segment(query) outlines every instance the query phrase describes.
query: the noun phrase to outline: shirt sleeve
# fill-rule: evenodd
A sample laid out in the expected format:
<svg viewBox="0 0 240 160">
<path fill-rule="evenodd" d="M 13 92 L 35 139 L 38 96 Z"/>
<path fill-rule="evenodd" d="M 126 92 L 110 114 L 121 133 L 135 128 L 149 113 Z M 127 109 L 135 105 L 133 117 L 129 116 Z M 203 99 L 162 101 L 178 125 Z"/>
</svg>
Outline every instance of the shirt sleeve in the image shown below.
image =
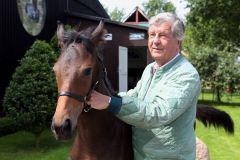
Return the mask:
<svg viewBox="0 0 240 160">
<path fill-rule="evenodd" d="M 185 74 L 181 73 L 181 75 L 178 75 L 178 78 L 173 78 L 168 80 L 164 85 L 157 84 L 155 85 L 159 85 L 155 91 L 157 91 L 152 101 L 150 102 L 139 99 L 136 97 L 126 95 L 122 97 L 122 104 L 117 115 L 118 118 L 131 125 L 143 128 L 154 128 L 165 125 L 169 124 L 177 118 L 182 114 L 190 107 L 196 107 L 196 103 L 198 96 L 200 92 L 200 82 L 198 74 L 185 73 Z"/>
</svg>

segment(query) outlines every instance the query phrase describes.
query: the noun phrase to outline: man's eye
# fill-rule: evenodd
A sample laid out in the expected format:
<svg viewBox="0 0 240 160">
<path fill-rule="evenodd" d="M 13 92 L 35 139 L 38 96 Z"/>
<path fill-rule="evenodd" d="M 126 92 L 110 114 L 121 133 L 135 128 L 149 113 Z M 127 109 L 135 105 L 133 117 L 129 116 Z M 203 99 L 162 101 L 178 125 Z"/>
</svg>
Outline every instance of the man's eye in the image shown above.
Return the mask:
<svg viewBox="0 0 240 160">
<path fill-rule="evenodd" d="M 88 68 L 84 70 L 84 75 L 87 76 L 91 75 L 92 71 L 92 68 Z"/>
<path fill-rule="evenodd" d="M 149 34 L 149 38 L 151 38 L 155 37 L 155 34 Z"/>
</svg>

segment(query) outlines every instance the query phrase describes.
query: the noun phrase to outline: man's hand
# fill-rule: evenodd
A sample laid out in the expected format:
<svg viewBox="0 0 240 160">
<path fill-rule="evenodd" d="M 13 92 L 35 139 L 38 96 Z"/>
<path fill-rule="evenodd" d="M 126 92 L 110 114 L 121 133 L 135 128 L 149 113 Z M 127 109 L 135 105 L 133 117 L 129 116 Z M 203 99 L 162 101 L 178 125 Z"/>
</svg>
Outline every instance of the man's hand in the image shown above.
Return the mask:
<svg viewBox="0 0 240 160">
<path fill-rule="evenodd" d="M 99 110 L 107 109 L 107 108 L 109 105 L 109 101 L 110 97 L 102 94 L 94 90 L 94 92 L 93 90 L 90 96 L 90 98 L 87 102 L 88 105 L 91 105 L 92 108 Z"/>
</svg>

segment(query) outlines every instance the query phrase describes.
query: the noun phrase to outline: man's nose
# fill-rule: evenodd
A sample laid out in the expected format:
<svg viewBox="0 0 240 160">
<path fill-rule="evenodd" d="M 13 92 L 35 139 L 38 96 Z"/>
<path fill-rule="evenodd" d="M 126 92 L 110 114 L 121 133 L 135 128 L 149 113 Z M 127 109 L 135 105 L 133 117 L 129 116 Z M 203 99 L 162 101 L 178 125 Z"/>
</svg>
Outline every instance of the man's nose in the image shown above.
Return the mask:
<svg viewBox="0 0 240 160">
<path fill-rule="evenodd" d="M 153 43 L 158 44 L 160 43 L 160 37 L 156 35 L 153 40 Z"/>
</svg>

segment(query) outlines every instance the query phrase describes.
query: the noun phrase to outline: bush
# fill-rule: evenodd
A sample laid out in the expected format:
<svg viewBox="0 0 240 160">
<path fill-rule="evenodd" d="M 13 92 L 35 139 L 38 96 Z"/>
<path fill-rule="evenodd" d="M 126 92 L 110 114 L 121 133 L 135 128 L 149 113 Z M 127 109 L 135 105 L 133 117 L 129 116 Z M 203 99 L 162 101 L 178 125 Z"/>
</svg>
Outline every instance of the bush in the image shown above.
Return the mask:
<svg viewBox="0 0 240 160">
<path fill-rule="evenodd" d="M 56 99 L 57 95 L 57 91 L 55 77 L 52 71 L 53 64 L 55 63 L 57 56 L 53 51 L 52 47 L 46 42 L 37 40 L 27 52 L 20 62 L 20 66 L 16 68 L 9 85 L 6 90 L 3 100 L 3 105 L 8 115 L 10 116 L 20 124 L 19 128 L 20 127 L 25 130 L 33 133 L 38 136 L 50 123 L 54 112 Z"/>
<path fill-rule="evenodd" d="M 13 133 L 19 130 L 20 129 L 16 126 L 18 126 L 14 120 L 12 118 L 8 117 L 2 117 L 4 118 L 0 118 L 0 136 L 2 136 Z"/>
<path fill-rule="evenodd" d="M 50 43 L 50 45 L 56 53 L 59 53 L 60 52 L 60 48 L 58 46 L 58 42 L 56 32 L 51 39 L 49 45 Z"/>
<path fill-rule="evenodd" d="M 216 93 L 216 101 L 221 102 L 221 98 L 224 92 L 227 91 L 232 94 L 235 90 L 235 93 L 237 88 L 240 73 L 238 67 L 239 69 L 240 63 L 236 62 L 237 58 L 238 60 L 239 54 L 237 51 L 229 49 L 229 48 L 231 48 L 226 45 L 226 49 L 211 48 L 207 46 L 204 46 L 192 47 L 191 54 L 189 55 L 189 59 L 194 66 L 195 66 L 199 73 L 202 81 L 203 87 L 210 87 L 212 90 L 215 95 Z"/>
</svg>

